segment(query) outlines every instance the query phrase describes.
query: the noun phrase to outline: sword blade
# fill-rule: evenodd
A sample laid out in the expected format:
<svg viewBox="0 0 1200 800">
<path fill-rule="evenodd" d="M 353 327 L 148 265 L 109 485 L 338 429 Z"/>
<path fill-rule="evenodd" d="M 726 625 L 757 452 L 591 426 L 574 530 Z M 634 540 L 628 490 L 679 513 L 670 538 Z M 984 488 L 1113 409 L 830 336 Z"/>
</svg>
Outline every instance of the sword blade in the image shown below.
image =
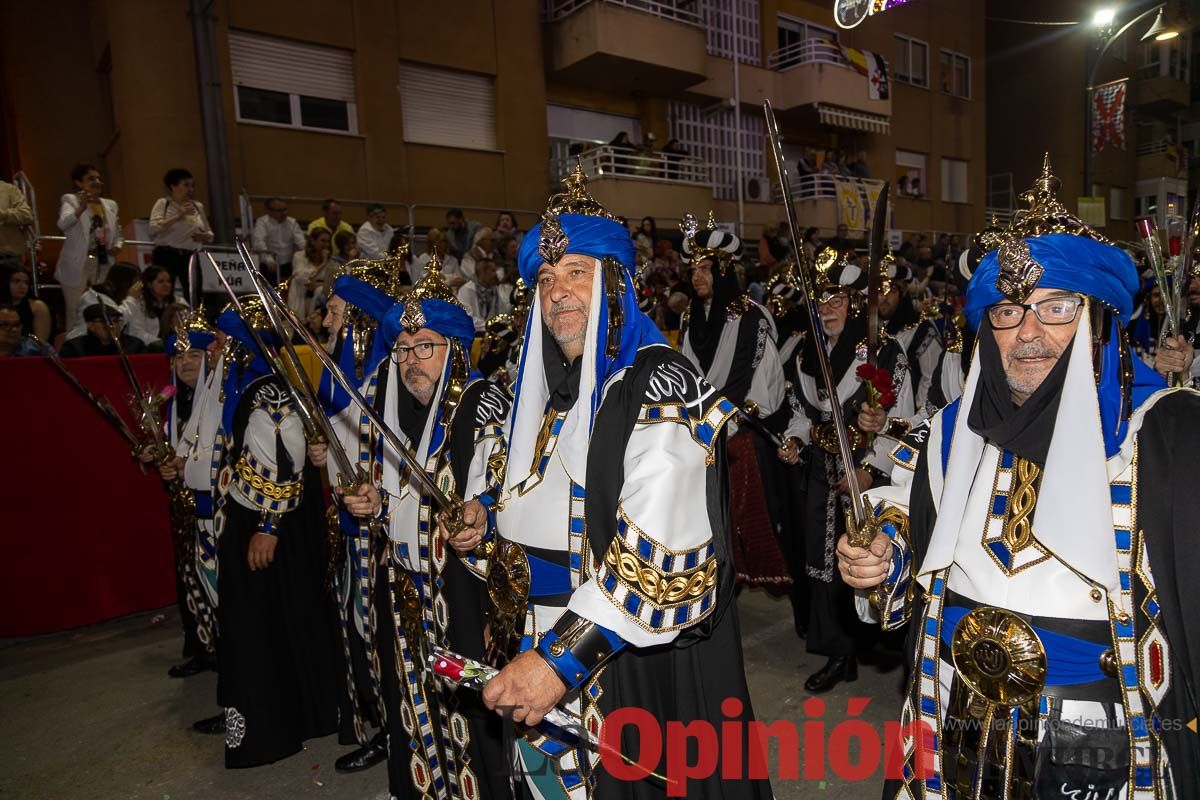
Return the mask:
<svg viewBox="0 0 1200 800">
<path fill-rule="evenodd" d="M 875 206 L 868 252 L 869 265 L 867 303 L 867 363 L 875 367 L 878 361 L 880 337 L 879 322 L 879 307 L 881 286 L 884 278 L 882 271 L 882 260 L 885 248 L 886 222 L 889 198 L 890 184 L 886 181 L 881 189 Z"/>
<path fill-rule="evenodd" d="M 236 313 L 241 317 L 255 344 L 275 375 L 288 392 L 305 428 L 306 440 L 313 441 L 317 440 L 318 426 L 310 411 L 293 384 L 276 351 L 267 345 L 251 321 L 237 294 L 233 289 L 210 253 L 204 252 L 211 266 L 216 273 L 228 295 Z"/>
<path fill-rule="evenodd" d="M 815 292 L 815 279 L 810 265 L 801 265 L 798 258 L 797 267 L 801 280 L 806 308 L 812 333 L 816 340 L 815 350 L 823 382 L 830 401 L 831 419 L 837 434 L 839 454 L 842 459 L 851 502 L 852 522 L 859 527 L 866 521 L 866 513 L 856 473 L 852 450 L 827 351 L 828 341 L 819 317 Z M 780 186 L 792 241 L 797 249 L 802 240 L 784 159 L 778 125 L 770 100 L 763 102 L 768 136 Z"/>
<path fill-rule="evenodd" d="M 320 346 L 295 313 L 282 299 L 271 284 L 261 281 L 266 296 L 283 313 L 284 317 L 312 349 L 331 376 L 350 397 L 387 442 L 411 467 L 409 471 L 412 480 L 444 510 L 456 509 L 462 502 L 453 494 L 444 492 L 425 472 L 421 462 L 407 445 L 386 425 L 372 406 L 365 399 L 328 353 Z M 258 273 L 257 268 L 249 264 L 246 269 Z"/>
<path fill-rule="evenodd" d="M 116 411 L 107 399 L 98 398 L 95 394 L 85 387 L 69 369 L 58 354 L 47 344 L 31 334 L 30 338 L 36 343 L 43 353 L 77 392 L 91 405 L 134 447 L 140 446 L 142 442 L 132 431 L 126 422 Z"/>
<path fill-rule="evenodd" d="M 322 405 L 296 352 L 286 326 L 278 316 L 259 284 L 257 275 L 248 271 L 252 283 L 276 332 L 280 339 L 292 370 L 295 374 L 298 386 L 312 410 L 312 415 L 326 441 L 329 452 L 334 458 L 339 474 L 339 483 L 344 485 L 347 481 L 356 488 L 366 481 L 361 469 L 353 464 Z M 244 242 L 237 241 L 238 253 L 244 264 L 251 264 L 249 250 L 243 252 Z"/>
</svg>

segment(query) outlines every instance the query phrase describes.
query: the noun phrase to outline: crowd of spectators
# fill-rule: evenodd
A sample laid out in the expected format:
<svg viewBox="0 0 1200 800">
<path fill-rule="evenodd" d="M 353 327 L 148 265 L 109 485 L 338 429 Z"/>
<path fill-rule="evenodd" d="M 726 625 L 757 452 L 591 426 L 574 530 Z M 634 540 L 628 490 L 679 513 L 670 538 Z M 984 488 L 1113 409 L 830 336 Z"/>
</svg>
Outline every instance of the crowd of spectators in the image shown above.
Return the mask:
<svg viewBox="0 0 1200 800">
<path fill-rule="evenodd" d="M 806 146 L 796 164 L 798 175 L 828 175 L 849 178 L 870 178 L 865 150 L 853 150 L 824 149 Z"/>
<path fill-rule="evenodd" d="M 103 195 L 103 176 L 93 164 L 79 164 L 69 173 L 74 190 L 61 196 L 58 225 L 65 239 L 54 273 L 63 293 L 63 317 L 56 325 L 50 306 L 32 294 L 32 276 L 23 262 L 25 241 L 20 229 L 33 219 L 19 188 L 0 182 L 0 316 L 17 315 L 19 340 L 31 335 L 49 343 L 57 329 L 60 350 L 71 355 L 111 350 L 108 322 L 114 322 L 135 351 L 160 349 L 190 297 L 188 263 L 192 255 L 215 238 L 203 205 L 195 199 L 195 179 L 186 168 L 172 168 L 163 176 L 163 195 L 153 205 L 149 217 L 154 248 L 147 268 L 117 260 L 124 244 L 117 202 Z M 398 267 L 401 284 L 413 284 L 425 274 L 432 254 L 439 255 L 443 275 L 482 332 L 491 316 L 511 311 L 517 273 L 516 256 L 524 235 L 516 214 L 501 210 L 490 223 L 468 217 L 460 207 L 447 210 L 442 225 L 428 230 L 414 242 L 407 231 L 389 224 L 387 206 L 375 203 L 364 208 L 364 220 L 356 226 L 345 218 L 342 204 L 332 197 L 321 203 L 321 215 L 304 226 L 293 217 L 284 198 L 267 198 L 251 230 L 251 248 L 264 272 L 282 284 L 289 304 L 320 338 L 328 291 L 341 266 L 357 258 L 381 259 L 405 243 L 413 245 Z M 639 255 L 644 306 L 664 330 L 677 329 L 693 293 L 687 268 L 680 255 L 680 236 L 672 223 L 664 233 L 652 216 L 627 225 Z M 771 284 L 797 250 L 809 261 L 825 246 L 852 253 L 866 247 L 841 224 L 833 232 L 806 228 L 796 249 L 781 226 L 768 226 L 756 248 L 750 243 L 742 257 L 742 282 L 756 300 L 763 300 Z M 959 238 L 942 234 L 934 241 L 924 234 L 908 234 L 896 253 L 933 291 L 957 290 L 955 264 L 963 246 Z M 801 173 L 866 177 L 865 154 L 806 148 L 798 166 Z M 648 132 L 638 146 L 623 132 L 607 145 L 613 151 L 659 157 L 686 157 L 687 151 L 674 138 L 656 151 L 654 134 Z"/>
</svg>

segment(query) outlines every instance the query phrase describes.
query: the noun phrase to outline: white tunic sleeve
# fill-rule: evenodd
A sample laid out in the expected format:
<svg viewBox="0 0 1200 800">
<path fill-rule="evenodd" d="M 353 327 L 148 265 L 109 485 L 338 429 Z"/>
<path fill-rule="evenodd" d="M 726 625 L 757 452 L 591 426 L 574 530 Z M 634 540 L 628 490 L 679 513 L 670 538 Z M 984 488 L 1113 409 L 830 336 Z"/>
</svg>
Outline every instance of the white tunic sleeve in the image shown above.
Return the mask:
<svg viewBox="0 0 1200 800">
<path fill-rule="evenodd" d="M 701 397 L 690 404 L 667 397 L 667 402 L 644 405 L 626 446 L 623 462 L 624 478 L 618 499 L 616 532 L 606 553 L 592 554 L 599 567 L 573 594 L 568 609 L 610 630 L 636 648 L 664 644 L 674 640 L 682 630 L 703 620 L 715 607 L 718 567 L 707 500 L 707 475 L 719 431 L 735 410 L 727 400 L 715 398 L 715 391 L 694 374 L 685 377 L 695 385 L 683 396 Z M 682 371 L 677 365 L 667 364 L 657 369 Z"/>
</svg>

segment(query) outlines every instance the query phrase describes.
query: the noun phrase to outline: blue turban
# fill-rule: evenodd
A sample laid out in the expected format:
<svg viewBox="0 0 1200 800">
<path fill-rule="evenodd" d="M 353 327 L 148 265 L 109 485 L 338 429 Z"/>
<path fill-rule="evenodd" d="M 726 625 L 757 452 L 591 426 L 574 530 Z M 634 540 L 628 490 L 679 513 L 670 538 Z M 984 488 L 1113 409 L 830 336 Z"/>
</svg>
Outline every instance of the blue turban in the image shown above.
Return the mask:
<svg viewBox="0 0 1200 800">
<path fill-rule="evenodd" d="M 347 303 L 362 310 L 377 322 L 381 322 L 383 318 L 396 302 L 392 296 L 357 277 L 348 274 L 344 274 L 335 279 L 332 294 L 344 299 Z"/>
<path fill-rule="evenodd" d="M 262 377 L 273 373 L 266 354 L 260 351 L 244 320 L 234 310 L 230 309 L 222 313 L 217 319 L 216 328 L 237 341 L 253 356 L 248 364 L 226 364 L 226 375 L 223 386 L 225 397 L 222 414 L 224 430 L 229 435 L 233 435 L 233 420 L 241 398 L 246 388 L 252 383 Z M 262 330 L 257 330 L 265 345 L 277 347 L 281 344 L 279 338 L 274 332 Z"/>
<path fill-rule="evenodd" d="M 205 350 L 215 339 L 215 334 L 204 331 L 187 331 L 187 337 L 189 344 L 189 349 L 196 349 Z M 172 357 L 181 353 L 177 350 L 178 342 L 178 335 L 173 332 L 167 336 L 164 342 L 164 348 L 167 355 Z"/>
<path fill-rule="evenodd" d="M 331 294 L 341 298 L 349 305 L 357 307 L 378 323 L 382 323 L 388 311 L 396 304 L 396 300 L 384 291 L 353 275 L 343 274 L 335 280 Z M 327 412 L 338 413 L 350 404 L 350 397 L 332 377 L 328 370 L 323 370 L 318 387 L 318 395 Z M 344 335 L 338 356 L 338 364 L 344 374 L 352 379 L 356 373 L 355 354 L 350 342 L 354 334 L 354 324 L 348 320 L 343 323 Z M 373 340 L 370 352 L 366 354 L 363 370 L 364 375 L 371 375 L 386 356 L 390 345 L 384 342 L 382 336 L 376 335 Z"/>
<path fill-rule="evenodd" d="M 1026 239 L 1032 258 L 1045 270 L 1036 286 L 1078 292 L 1100 301 L 1111 307 L 1122 324 L 1127 324 L 1132 313 L 1133 299 L 1140 285 L 1137 269 L 1128 255 L 1117 247 L 1074 234 L 1050 234 Z M 1007 299 L 995 286 L 999 270 L 998 251 L 993 251 L 982 260 L 969 282 L 964 312 L 971 327 L 977 331 L 986 308 Z"/>
<path fill-rule="evenodd" d="M 564 254 L 579 254 L 599 259 L 612 258 L 622 265 L 622 282 L 621 307 L 623 322 L 620 331 L 619 351 L 614 359 L 607 356 L 609 309 L 605 297 L 607 276 L 602 273 L 600 312 L 597 329 L 599 341 L 595 343 L 597 372 L 591 401 L 593 422 L 601 400 L 604 385 L 611 376 L 632 364 L 639 349 L 649 344 L 665 344 L 666 340 L 651 319 L 640 310 L 633 279 L 636 262 L 636 249 L 628 232 L 622 224 L 614 220 L 594 215 L 563 213 L 556 217 L 569 242 Z M 522 278 L 536 293 L 538 270 L 544 261 L 538 251 L 543 223 L 539 222 L 524 237 L 518 255 L 518 266 Z M 515 398 L 512 415 L 515 420 L 526 361 L 531 355 L 528 347 L 523 347 L 514 393 Z M 525 341 L 530 342 L 531 325 L 543 325 L 540 310 L 535 309 L 526 322 Z M 541 359 L 542 353 L 533 353 L 532 357 Z"/>
<path fill-rule="evenodd" d="M 1165 387 L 1165 381 L 1136 355 L 1131 360 L 1133 371 L 1132 405 L 1125 402 L 1122 381 L 1121 329 L 1128 323 L 1133 309 L 1133 298 L 1141 286 L 1137 269 L 1128 255 L 1117 247 L 1074 234 L 1049 234 L 1025 239 L 1032 257 L 1044 270 L 1036 287 L 1074 291 L 1100 301 L 1114 310 L 1106 345 L 1098 356 L 1099 376 L 1097 387 L 1103 437 L 1108 458 L 1115 454 L 1124 438 L 1130 410 L 1136 408 L 1154 392 Z M 1007 300 L 995 285 L 999 271 L 998 251 L 993 251 L 982 260 L 969 282 L 964 312 L 971 327 L 977 331 L 987 307 Z"/>
<path fill-rule="evenodd" d="M 421 311 L 426 321 L 422 327 L 435 331 L 448 339 L 457 340 L 468 355 L 475 336 L 474 322 L 467 312 L 458 304 L 434 298 L 419 300 Z M 386 314 L 380 324 L 377 340 L 382 339 L 389 349 L 404 329 L 400 319 L 409 303 L 396 303 Z"/>
<path fill-rule="evenodd" d="M 636 266 L 636 249 L 627 230 L 618 222 L 599 216 L 565 213 L 558 215 L 558 220 L 569 242 L 566 253 L 579 254 L 599 259 L 613 257 L 632 273 Z M 518 255 L 518 266 L 521 277 L 530 288 L 536 286 L 538 270 L 544 261 L 538 252 L 543 224 L 539 222 L 524 236 Z"/>
</svg>

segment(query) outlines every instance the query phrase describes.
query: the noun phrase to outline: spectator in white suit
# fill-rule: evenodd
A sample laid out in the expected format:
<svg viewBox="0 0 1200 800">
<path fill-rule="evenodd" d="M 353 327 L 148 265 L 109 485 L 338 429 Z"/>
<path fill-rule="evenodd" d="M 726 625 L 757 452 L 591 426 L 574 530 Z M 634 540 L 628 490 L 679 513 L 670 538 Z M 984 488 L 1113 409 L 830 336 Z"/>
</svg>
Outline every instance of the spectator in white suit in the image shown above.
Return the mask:
<svg viewBox="0 0 1200 800">
<path fill-rule="evenodd" d="M 71 176 L 77 191 L 62 195 L 57 225 L 66 237 L 56 266 L 56 276 L 62 287 L 66 309 L 65 319 L 74 320 L 79 299 L 89 286 L 103 279 L 108 267 L 124 244 L 118 217 L 118 206 L 115 201 L 101 196 L 103 184 L 99 170 L 91 164 L 79 164 L 72 169 Z"/>
</svg>

